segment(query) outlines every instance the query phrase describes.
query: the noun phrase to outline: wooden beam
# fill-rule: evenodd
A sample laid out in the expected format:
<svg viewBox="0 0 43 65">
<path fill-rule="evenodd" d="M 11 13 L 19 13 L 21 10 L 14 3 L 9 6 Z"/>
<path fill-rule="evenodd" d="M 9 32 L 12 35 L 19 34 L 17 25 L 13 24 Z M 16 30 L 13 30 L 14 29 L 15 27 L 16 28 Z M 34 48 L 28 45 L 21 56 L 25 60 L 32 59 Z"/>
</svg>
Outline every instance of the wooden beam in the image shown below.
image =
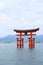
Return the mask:
<svg viewBox="0 0 43 65">
<path fill-rule="evenodd" d="M 26 34 L 28 35 L 22 34 L 22 36 L 31 36 L 31 34 Z M 20 36 L 20 34 L 16 34 L 16 36 Z M 32 34 L 32 36 L 35 36 L 37 34 Z"/>
</svg>

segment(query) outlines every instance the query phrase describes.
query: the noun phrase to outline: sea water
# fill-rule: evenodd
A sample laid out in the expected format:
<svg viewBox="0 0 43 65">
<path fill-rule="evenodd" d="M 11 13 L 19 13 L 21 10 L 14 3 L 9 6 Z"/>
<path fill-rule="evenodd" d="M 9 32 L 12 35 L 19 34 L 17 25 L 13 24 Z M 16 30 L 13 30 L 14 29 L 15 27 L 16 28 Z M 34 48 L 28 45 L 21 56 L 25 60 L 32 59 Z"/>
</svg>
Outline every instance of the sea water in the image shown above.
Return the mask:
<svg viewBox="0 0 43 65">
<path fill-rule="evenodd" d="M 43 65 L 43 43 L 37 43 L 35 44 L 35 48 L 29 49 L 28 47 L 28 43 L 26 43 L 24 44 L 24 48 L 16 48 L 16 43 L 0 43 L 0 65 Z"/>
</svg>

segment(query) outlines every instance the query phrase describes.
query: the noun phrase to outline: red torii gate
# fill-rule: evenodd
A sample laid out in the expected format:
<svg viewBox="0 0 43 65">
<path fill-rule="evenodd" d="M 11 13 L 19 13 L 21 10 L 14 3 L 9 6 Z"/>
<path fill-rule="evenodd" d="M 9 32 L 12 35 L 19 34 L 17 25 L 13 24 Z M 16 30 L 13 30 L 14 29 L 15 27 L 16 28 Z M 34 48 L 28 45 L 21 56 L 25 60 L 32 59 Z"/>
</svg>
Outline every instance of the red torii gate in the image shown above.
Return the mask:
<svg viewBox="0 0 43 65">
<path fill-rule="evenodd" d="M 29 48 L 34 48 L 35 46 L 35 38 L 33 38 L 31 37 L 36 35 L 37 34 L 32 34 L 35 32 L 39 30 L 39 28 L 35 29 L 25 30 L 17 30 L 15 29 L 13 30 L 17 33 L 16 36 L 20 36 L 20 38 L 16 38 L 17 45 L 17 49 L 18 47 L 22 48 L 24 45 L 24 38 L 23 40 L 22 36 L 30 36 L 30 38 L 28 40 Z M 19 33 L 19 34 L 18 35 L 18 33 Z"/>
</svg>

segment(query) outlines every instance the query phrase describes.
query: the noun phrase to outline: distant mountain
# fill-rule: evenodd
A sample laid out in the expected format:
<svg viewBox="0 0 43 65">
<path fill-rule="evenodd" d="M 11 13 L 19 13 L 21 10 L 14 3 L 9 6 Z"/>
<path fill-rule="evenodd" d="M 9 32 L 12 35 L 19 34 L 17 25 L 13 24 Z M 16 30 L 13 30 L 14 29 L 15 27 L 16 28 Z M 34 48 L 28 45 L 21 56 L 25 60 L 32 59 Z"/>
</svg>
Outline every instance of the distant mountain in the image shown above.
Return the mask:
<svg viewBox="0 0 43 65">
<path fill-rule="evenodd" d="M 6 36 L 2 38 L 0 38 L 0 43 L 11 43 L 15 42 L 16 36 L 14 35 L 9 35 L 7 36 Z"/>
<path fill-rule="evenodd" d="M 35 36 L 36 42 L 41 43 L 43 43 L 43 35 L 37 35 L 39 36 Z"/>
<path fill-rule="evenodd" d="M 2 38 L 0 38 L 0 43 L 12 43 L 16 42 L 16 35 L 10 35 L 6 36 Z M 38 35 L 33 37 L 35 37 L 37 43 L 43 43 L 43 35 Z M 25 36 L 26 37 L 22 37 L 24 38 L 25 42 L 27 42 L 29 37 Z"/>
</svg>

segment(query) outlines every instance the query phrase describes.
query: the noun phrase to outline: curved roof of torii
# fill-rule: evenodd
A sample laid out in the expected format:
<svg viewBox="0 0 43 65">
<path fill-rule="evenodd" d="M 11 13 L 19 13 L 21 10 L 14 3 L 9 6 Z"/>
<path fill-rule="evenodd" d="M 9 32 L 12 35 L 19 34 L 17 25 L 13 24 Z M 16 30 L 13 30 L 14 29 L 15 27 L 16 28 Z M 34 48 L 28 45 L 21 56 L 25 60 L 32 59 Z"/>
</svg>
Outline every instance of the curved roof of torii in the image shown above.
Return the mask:
<svg viewBox="0 0 43 65">
<path fill-rule="evenodd" d="M 39 28 L 35 28 L 37 29 L 32 29 L 24 30 L 20 30 L 14 29 L 15 32 L 20 33 L 20 32 L 24 33 L 31 32 L 35 32 L 39 30 Z"/>
</svg>

